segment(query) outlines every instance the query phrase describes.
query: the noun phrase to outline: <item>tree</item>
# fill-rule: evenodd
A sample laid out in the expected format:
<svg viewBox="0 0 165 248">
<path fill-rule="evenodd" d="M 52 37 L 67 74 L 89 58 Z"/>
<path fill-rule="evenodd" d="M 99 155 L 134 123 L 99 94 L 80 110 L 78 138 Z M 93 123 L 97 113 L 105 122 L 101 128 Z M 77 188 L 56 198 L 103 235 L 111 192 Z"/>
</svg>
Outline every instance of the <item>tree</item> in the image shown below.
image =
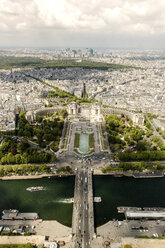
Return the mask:
<svg viewBox="0 0 165 248">
<path fill-rule="evenodd" d="M 123 248 L 132 248 L 132 245 L 129 244 L 125 244 Z"/>
<path fill-rule="evenodd" d="M 65 109 L 63 109 L 60 113 L 60 115 L 64 118 L 66 118 L 68 114 L 67 110 Z"/>
<path fill-rule="evenodd" d="M 14 165 L 16 166 L 13 166 L 13 171 L 16 175 L 17 174 L 19 170 L 19 166 L 18 165 Z"/>
<path fill-rule="evenodd" d="M 4 167 L 4 175 L 6 175 L 11 172 L 13 171 L 12 167 L 7 165 L 7 166 Z"/>
<path fill-rule="evenodd" d="M 19 165 L 19 170 L 21 174 L 24 174 L 26 170 L 26 168 L 24 164 L 20 164 L 22 165 Z"/>
<path fill-rule="evenodd" d="M 11 138 L 6 138 L 3 142 L 0 148 L 0 150 L 3 154 L 9 151 L 9 150 L 11 146 L 12 141 Z"/>
<path fill-rule="evenodd" d="M 46 164 L 41 164 L 39 167 L 39 171 L 44 172 L 48 171 L 47 170 L 47 168 Z"/>
<path fill-rule="evenodd" d="M 159 170 L 163 169 L 162 168 L 159 161 L 157 161 L 156 164 L 157 169 Z"/>
<path fill-rule="evenodd" d="M 28 155 L 27 151 L 26 153 L 25 151 L 22 156 L 22 163 L 26 163 L 25 164 L 29 162 Z"/>
<path fill-rule="evenodd" d="M 4 167 L 2 166 L 0 166 L 0 176 L 3 176 L 4 174 Z"/>
<path fill-rule="evenodd" d="M 33 136 L 33 128 L 28 124 L 30 123 L 27 123 L 24 128 L 24 134 L 26 137 L 30 137 Z"/>
<path fill-rule="evenodd" d="M 146 136 L 149 137 L 152 135 L 152 131 L 150 130 L 149 129 L 146 133 Z"/>
<path fill-rule="evenodd" d="M 39 123 L 41 123 L 43 119 L 43 116 L 37 115 L 36 117 L 36 121 Z"/>
<path fill-rule="evenodd" d="M 15 157 L 12 153 L 8 153 L 7 156 L 7 164 L 15 164 Z"/>
<path fill-rule="evenodd" d="M 11 150 L 12 155 L 16 155 L 17 154 L 16 143 L 12 142 L 11 145 L 10 152 Z"/>
<path fill-rule="evenodd" d="M 143 141 L 139 141 L 136 145 L 136 149 L 139 151 L 145 151 L 146 149 L 146 143 Z"/>
<path fill-rule="evenodd" d="M 18 164 L 22 163 L 22 158 L 20 154 L 16 154 L 15 156 L 15 160 L 16 164 Z"/>
<path fill-rule="evenodd" d="M 26 148 L 29 148 L 30 145 L 25 141 L 21 141 L 21 142 L 17 144 L 17 149 L 22 155 L 23 153 L 24 152 L 28 149 Z"/>
<path fill-rule="evenodd" d="M 144 133 L 142 130 L 137 130 L 139 129 L 135 128 L 130 132 L 130 136 L 133 140 L 137 141 L 141 140 Z"/>
<path fill-rule="evenodd" d="M 124 140 L 128 142 L 130 140 L 129 135 L 129 133 L 126 133 L 124 136 Z"/>
</svg>

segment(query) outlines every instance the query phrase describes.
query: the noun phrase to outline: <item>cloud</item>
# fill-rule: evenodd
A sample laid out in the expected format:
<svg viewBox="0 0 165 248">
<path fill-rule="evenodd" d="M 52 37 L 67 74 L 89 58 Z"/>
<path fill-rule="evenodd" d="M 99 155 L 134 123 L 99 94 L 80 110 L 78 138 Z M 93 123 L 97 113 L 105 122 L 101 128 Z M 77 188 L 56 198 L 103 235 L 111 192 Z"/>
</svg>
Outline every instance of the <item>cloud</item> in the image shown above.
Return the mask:
<svg viewBox="0 0 165 248">
<path fill-rule="evenodd" d="M 112 36 L 127 39 L 134 36 L 138 38 L 143 37 L 149 37 L 154 39 L 154 37 L 165 35 L 165 17 L 164 13 L 165 9 L 165 1 L 163 0 L 142 0 L 72 0 L 0 0 L 0 34 L 1 38 L 0 45 L 3 45 L 7 40 L 9 36 L 14 38 L 6 43 L 16 43 L 18 36 L 22 41 L 24 40 L 23 36 L 26 36 L 26 44 L 34 42 L 42 43 L 39 39 L 46 34 L 47 36 L 47 44 L 51 43 L 48 39 L 56 37 L 55 42 L 55 46 L 57 39 L 60 44 L 63 38 L 68 46 L 67 39 L 71 36 L 78 41 L 76 34 L 83 39 L 99 40 L 103 37 L 102 44 L 104 45 L 105 38 L 110 41 Z M 46 36 L 44 39 L 44 43 L 46 43 Z M 86 40 L 84 42 L 86 45 Z"/>
</svg>

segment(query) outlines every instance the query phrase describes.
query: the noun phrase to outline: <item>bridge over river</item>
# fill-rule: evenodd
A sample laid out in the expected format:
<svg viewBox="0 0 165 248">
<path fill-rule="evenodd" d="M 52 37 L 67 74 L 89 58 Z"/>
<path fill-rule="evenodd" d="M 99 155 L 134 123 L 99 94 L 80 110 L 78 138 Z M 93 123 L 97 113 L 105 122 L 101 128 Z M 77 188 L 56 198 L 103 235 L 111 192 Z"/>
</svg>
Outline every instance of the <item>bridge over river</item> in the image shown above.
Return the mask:
<svg viewBox="0 0 165 248">
<path fill-rule="evenodd" d="M 84 248 L 90 248 L 91 241 L 95 234 L 94 231 L 94 219 L 93 198 L 93 194 L 92 177 L 92 173 L 91 169 L 86 169 L 88 168 L 82 166 L 82 167 L 78 168 L 76 174 L 75 182 L 74 201 L 73 211 L 72 224 L 72 228 L 73 240 L 75 243 L 75 247 L 77 248 L 79 247 Z"/>
</svg>

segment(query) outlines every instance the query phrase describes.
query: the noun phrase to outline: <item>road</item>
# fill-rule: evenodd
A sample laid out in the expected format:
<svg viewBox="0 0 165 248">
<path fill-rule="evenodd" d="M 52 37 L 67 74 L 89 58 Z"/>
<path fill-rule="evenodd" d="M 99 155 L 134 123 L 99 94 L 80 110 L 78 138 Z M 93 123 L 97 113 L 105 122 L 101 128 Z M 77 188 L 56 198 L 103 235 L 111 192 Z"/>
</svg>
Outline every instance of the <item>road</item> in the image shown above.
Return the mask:
<svg viewBox="0 0 165 248">
<path fill-rule="evenodd" d="M 151 125 L 153 129 L 154 133 L 154 135 L 159 137 L 162 141 L 165 146 L 165 140 L 163 138 L 156 129 L 155 125 L 153 125 L 155 124 L 151 122 L 147 114 L 145 116 Z"/>
<path fill-rule="evenodd" d="M 89 207 L 90 203 L 89 201 L 91 200 L 89 196 L 88 184 L 88 180 L 89 172 L 87 167 L 82 165 L 82 166 L 77 169 L 76 180 L 75 187 L 77 187 L 75 191 L 74 201 L 74 205 L 75 211 L 72 213 L 76 216 L 73 221 L 74 229 L 73 227 L 75 234 L 75 247 L 88 248 L 90 248 L 90 244 L 91 238 L 94 235 L 91 231 L 90 222 L 91 216 L 89 215 L 93 214 L 93 213 Z M 92 198 L 92 205 L 93 203 L 93 196 Z"/>
</svg>

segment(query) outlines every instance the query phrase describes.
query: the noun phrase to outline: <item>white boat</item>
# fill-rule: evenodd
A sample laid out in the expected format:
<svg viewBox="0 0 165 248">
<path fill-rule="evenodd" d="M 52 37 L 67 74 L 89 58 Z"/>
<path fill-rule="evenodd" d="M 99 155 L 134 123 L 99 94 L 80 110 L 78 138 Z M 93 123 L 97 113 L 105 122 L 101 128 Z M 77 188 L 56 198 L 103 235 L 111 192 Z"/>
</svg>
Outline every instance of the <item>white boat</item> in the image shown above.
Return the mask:
<svg viewBox="0 0 165 248">
<path fill-rule="evenodd" d="M 101 202 L 102 201 L 101 197 L 95 197 L 93 198 L 94 202 Z"/>
<path fill-rule="evenodd" d="M 26 190 L 31 192 L 36 191 L 40 191 L 44 190 L 44 187 L 42 186 L 37 186 L 35 187 L 28 187 Z"/>
</svg>

